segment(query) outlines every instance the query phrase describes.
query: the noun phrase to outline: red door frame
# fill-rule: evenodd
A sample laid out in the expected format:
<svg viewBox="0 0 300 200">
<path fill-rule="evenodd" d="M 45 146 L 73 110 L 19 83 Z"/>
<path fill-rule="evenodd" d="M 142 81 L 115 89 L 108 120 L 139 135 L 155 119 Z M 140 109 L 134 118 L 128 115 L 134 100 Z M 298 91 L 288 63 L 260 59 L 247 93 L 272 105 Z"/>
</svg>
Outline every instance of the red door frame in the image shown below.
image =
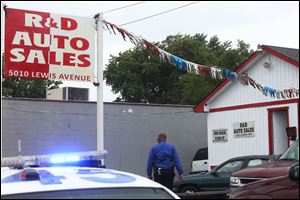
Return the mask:
<svg viewBox="0 0 300 200">
<path fill-rule="evenodd" d="M 268 127 L 269 143 L 269 155 L 272 155 L 274 153 L 273 150 L 273 122 L 272 113 L 275 111 L 286 111 L 287 127 L 289 127 L 289 107 L 277 107 L 275 108 L 270 108 L 266 109 L 268 110 Z M 290 146 L 290 138 L 288 138 L 288 146 Z"/>
</svg>

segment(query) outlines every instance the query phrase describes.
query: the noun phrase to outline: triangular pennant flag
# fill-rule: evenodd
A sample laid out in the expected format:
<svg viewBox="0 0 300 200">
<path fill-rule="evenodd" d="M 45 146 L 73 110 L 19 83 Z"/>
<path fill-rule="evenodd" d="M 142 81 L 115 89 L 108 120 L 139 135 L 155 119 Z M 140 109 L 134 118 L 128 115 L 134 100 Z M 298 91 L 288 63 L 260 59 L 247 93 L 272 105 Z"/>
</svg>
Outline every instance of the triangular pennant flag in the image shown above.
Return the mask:
<svg viewBox="0 0 300 200">
<path fill-rule="evenodd" d="M 186 69 L 186 61 L 176 56 L 172 55 L 171 54 L 171 59 L 172 63 L 176 65 L 181 71 L 185 71 Z"/>
<path fill-rule="evenodd" d="M 281 97 L 281 91 L 277 91 L 276 94 L 277 99 L 280 99 Z"/>
<path fill-rule="evenodd" d="M 264 88 L 261 84 L 257 83 L 255 83 L 256 86 L 259 91 L 264 92 L 263 88 Z"/>
<path fill-rule="evenodd" d="M 143 40 L 143 41 L 146 46 L 146 47 L 150 49 L 154 55 L 157 54 L 158 54 L 158 48 L 156 46 L 144 39 Z"/>
<path fill-rule="evenodd" d="M 187 72 L 194 74 L 198 74 L 197 65 L 195 63 L 187 62 Z"/>
<path fill-rule="evenodd" d="M 120 32 L 123 38 L 125 42 L 126 40 L 125 34 L 123 30 L 123 29 L 116 27 L 116 28 L 119 32 L 119 34 Z"/>
<path fill-rule="evenodd" d="M 230 78 L 233 80 L 237 79 L 236 78 L 236 73 L 234 72 L 230 72 Z"/>
<path fill-rule="evenodd" d="M 214 79 L 224 79 L 224 75 L 226 80 L 238 80 L 241 84 L 246 85 L 252 85 L 253 89 L 257 89 L 267 96 L 268 95 L 275 98 L 275 95 L 278 99 L 281 98 L 291 98 L 299 96 L 299 89 L 288 89 L 280 91 L 266 86 L 264 87 L 246 75 L 240 75 L 235 72 L 229 70 L 225 68 L 219 68 L 215 66 L 210 68 L 206 66 L 199 64 L 193 63 L 171 54 L 163 50 L 151 43 L 146 40 L 140 36 L 134 35 L 123 29 L 118 27 L 115 25 L 104 20 L 103 21 L 104 24 L 111 33 L 110 28 L 116 34 L 114 27 L 118 30 L 122 36 L 125 41 L 127 36 L 134 45 L 140 45 L 143 47 L 149 48 L 153 54 L 159 54 L 160 59 L 173 65 L 177 67 L 182 71 L 186 71 L 189 73 L 200 75 L 210 75 Z"/>
<path fill-rule="evenodd" d="M 110 32 L 111 35 L 112 33 L 110 30 L 110 29 L 108 25 L 108 21 L 107 23 L 105 20 L 103 20 L 104 24 L 109 32 Z"/>
<path fill-rule="evenodd" d="M 109 24 L 110 26 L 115 35 L 116 35 L 116 33 L 114 29 L 115 25 L 110 23 Z"/>
<path fill-rule="evenodd" d="M 210 67 L 211 75 L 213 79 L 216 79 L 217 77 L 217 69 L 213 67 Z"/>
<path fill-rule="evenodd" d="M 281 95 L 283 99 L 284 98 L 285 100 L 286 96 L 286 95 L 284 91 L 281 91 Z"/>
<path fill-rule="evenodd" d="M 254 90 L 255 89 L 257 88 L 254 80 L 250 78 L 248 78 L 249 84 L 253 86 Z"/>
<path fill-rule="evenodd" d="M 269 88 L 269 92 L 271 96 L 271 97 L 275 98 L 276 90 L 272 88 Z"/>
<path fill-rule="evenodd" d="M 204 75 L 209 75 L 209 71 L 208 67 L 207 67 L 203 65 L 198 65 L 198 68 L 199 74 Z"/>
</svg>

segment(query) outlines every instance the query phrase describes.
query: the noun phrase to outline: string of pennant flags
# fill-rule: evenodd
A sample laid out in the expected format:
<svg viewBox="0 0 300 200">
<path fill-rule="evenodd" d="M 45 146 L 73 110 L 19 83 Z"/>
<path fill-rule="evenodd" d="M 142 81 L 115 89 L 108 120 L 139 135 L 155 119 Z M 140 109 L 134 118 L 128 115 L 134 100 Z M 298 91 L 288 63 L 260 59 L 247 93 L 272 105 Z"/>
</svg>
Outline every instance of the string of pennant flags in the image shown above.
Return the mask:
<svg viewBox="0 0 300 200">
<path fill-rule="evenodd" d="M 121 28 L 114 24 L 103 20 L 103 23 L 108 31 L 112 34 L 112 32 L 116 35 L 117 30 L 121 34 L 124 40 L 127 38 L 136 46 L 141 45 L 146 48 L 150 49 L 153 55 L 158 55 L 162 61 L 167 62 L 176 67 L 181 71 L 203 76 L 209 76 L 214 79 L 225 80 L 223 79 L 237 81 L 244 85 L 251 85 L 254 89 L 258 89 L 263 95 L 268 96 L 279 99 L 293 98 L 299 96 L 299 89 L 293 88 L 286 89 L 280 90 L 265 86 L 257 82 L 251 78 L 247 75 L 240 74 L 218 66 L 214 66 L 210 67 L 203 65 L 191 62 L 174 55 L 161 49 L 145 39 L 140 36 L 133 34 L 122 28 Z"/>
</svg>

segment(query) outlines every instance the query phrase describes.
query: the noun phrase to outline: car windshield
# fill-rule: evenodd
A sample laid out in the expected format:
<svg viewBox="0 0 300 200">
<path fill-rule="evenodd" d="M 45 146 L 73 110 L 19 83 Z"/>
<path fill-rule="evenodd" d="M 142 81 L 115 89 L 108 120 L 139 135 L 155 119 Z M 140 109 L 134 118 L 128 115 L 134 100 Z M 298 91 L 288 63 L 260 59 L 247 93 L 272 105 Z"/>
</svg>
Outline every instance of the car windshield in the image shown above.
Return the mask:
<svg viewBox="0 0 300 200">
<path fill-rule="evenodd" d="M 19 194 L 5 195 L 1 196 L 1 199 L 176 199 L 163 189 L 159 188 L 98 188 L 96 189 L 81 189 L 71 190 L 53 191 L 49 191 L 30 193 Z"/>
<path fill-rule="evenodd" d="M 295 141 L 291 147 L 283 153 L 283 154 L 280 158 L 279 160 L 299 160 L 299 140 L 298 140 L 296 141 Z"/>
<path fill-rule="evenodd" d="M 235 160 L 237 161 L 232 161 L 226 164 L 218 169 L 217 170 L 218 175 L 230 175 L 235 172 L 241 169 L 243 162 L 242 160 Z"/>
</svg>

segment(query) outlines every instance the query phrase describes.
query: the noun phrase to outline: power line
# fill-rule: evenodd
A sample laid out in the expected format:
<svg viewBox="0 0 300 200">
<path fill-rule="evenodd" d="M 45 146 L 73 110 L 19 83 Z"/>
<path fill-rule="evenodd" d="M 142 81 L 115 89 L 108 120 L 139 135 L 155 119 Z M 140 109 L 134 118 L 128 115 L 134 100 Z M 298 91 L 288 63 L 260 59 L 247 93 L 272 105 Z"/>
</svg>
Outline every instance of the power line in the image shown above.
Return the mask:
<svg viewBox="0 0 300 200">
<path fill-rule="evenodd" d="M 198 2 L 193 2 L 182 6 L 171 9 L 163 12 L 159 13 L 149 16 L 136 20 L 128 22 L 118 25 L 118 26 L 122 26 L 137 22 L 147 19 L 161 15 L 175 10 L 186 7 L 193 4 L 199 3 L 201 1 L 196 1 Z"/>
<path fill-rule="evenodd" d="M 104 14 L 107 13 L 119 10 L 129 7 L 144 3 L 148 2 L 147 1 L 143 1 L 143 2 L 136 3 L 121 7 L 110 10 L 103 12 Z"/>
</svg>

